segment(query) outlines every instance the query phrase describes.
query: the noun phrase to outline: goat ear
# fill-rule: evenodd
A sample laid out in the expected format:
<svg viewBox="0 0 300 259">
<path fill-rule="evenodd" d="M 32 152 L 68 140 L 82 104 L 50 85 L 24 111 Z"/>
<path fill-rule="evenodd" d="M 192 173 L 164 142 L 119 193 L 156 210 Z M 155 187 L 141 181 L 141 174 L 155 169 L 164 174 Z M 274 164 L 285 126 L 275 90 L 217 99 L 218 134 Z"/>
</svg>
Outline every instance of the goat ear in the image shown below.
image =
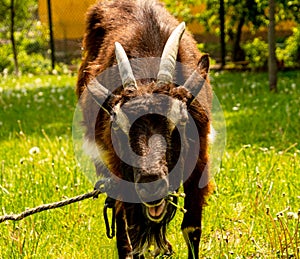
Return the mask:
<svg viewBox="0 0 300 259">
<path fill-rule="evenodd" d="M 200 74 L 205 80 L 207 77 L 208 73 L 210 64 L 209 59 L 209 55 L 207 54 L 203 54 L 205 55 L 202 55 L 198 63 L 198 68 L 200 72 Z"/>
<path fill-rule="evenodd" d="M 209 67 L 209 55 L 207 54 L 203 54 L 199 61 L 197 68 L 187 80 L 184 85 L 184 86 L 193 96 L 193 97 L 189 102 L 189 104 L 192 103 L 196 96 L 198 95 L 205 83 L 208 75 Z"/>
<path fill-rule="evenodd" d="M 86 86 L 88 91 L 91 95 L 94 100 L 106 113 L 110 115 L 109 111 L 104 107 L 103 108 L 103 104 L 108 97 L 113 95 L 112 94 L 108 89 L 107 89 L 95 78 L 89 82 L 87 86 Z"/>
</svg>

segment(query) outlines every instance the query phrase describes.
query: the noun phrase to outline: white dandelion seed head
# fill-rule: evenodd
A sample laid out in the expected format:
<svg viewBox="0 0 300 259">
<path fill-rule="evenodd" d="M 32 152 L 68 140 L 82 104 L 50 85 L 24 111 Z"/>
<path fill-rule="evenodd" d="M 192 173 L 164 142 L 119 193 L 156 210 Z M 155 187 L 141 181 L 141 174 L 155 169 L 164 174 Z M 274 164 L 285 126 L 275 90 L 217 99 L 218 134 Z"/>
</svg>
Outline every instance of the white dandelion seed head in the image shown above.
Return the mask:
<svg viewBox="0 0 300 259">
<path fill-rule="evenodd" d="M 34 155 L 40 153 L 40 151 L 39 147 L 35 147 L 37 146 L 33 147 L 29 150 L 30 155 Z"/>
</svg>

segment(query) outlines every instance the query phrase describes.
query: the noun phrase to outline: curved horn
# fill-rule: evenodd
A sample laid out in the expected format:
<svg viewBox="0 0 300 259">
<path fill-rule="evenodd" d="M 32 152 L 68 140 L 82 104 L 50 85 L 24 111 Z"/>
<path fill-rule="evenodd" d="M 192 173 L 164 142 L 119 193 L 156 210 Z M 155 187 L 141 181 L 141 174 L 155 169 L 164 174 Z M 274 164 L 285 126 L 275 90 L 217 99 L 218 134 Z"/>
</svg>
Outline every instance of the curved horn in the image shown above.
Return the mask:
<svg viewBox="0 0 300 259">
<path fill-rule="evenodd" d="M 110 116 L 114 115 L 113 127 L 117 128 L 118 126 L 126 135 L 127 133 L 128 136 L 130 127 L 129 120 L 125 113 L 124 113 L 120 107 L 120 103 L 118 104 L 110 111 L 103 106 L 103 104 L 108 97 L 114 97 L 114 95 L 107 89 L 95 78 L 88 83 L 87 88 L 88 92 L 89 92 L 96 103 Z"/>
<path fill-rule="evenodd" d="M 132 69 L 130 65 L 129 60 L 127 56 L 125 51 L 122 46 L 119 42 L 115 42 L 115 53 L 117 60 L 118 65 L 121 78 L 122 82 L 124 88 L 131 86 L 132 86 L 137 89 L 137 86 L 136 81 L 133 74 Z"/>
<path fill-rule="evenodd" d="M 177 56 L 180 40 L 185 30 L 185 22 L 181 22 L 171 34 L 167 41 L 162 54 L 161 61 L 157 78 L 157 81 L 158 85 L 163 84 L 169 83 L 173 81 L 173 76 L 175 69 L 176 62 Z"/>
<path fill-rule="evenodd" d="M 103 108 L 103 104 L 108 97 L 113 95 L 112 94 L 108 89 L 107 89 L 95 78 L 88 83 L 87 88 L 88 92 L 89 92 L 96 103 L 109 115 L 110 115 L 110 113 L 104 106 Z"/>
</svg>

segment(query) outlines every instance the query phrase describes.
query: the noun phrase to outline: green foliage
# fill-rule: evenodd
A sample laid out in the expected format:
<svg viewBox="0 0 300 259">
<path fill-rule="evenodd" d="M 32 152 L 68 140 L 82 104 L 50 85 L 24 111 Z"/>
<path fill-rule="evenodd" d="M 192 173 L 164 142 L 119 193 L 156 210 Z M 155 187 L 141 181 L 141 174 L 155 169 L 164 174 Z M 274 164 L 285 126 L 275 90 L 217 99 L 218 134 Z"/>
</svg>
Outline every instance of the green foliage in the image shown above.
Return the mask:
<svg viewBox="0 0 300 259">
<path fill-rule="evenodd" d="M 19 66 L 20 73 L 25 74 L 27 73 L 39 75 L 44 74 L 48 74 L 51 70 L 51 62 L 50 58 L 48 54 L 48 41 L 49 43 L 48 29 L 38 21 L 34 20 L 35 21 L 31 21 L 32 25 L 29 29 L 24 29 L 15 33 L 15 38 L 17 43 L 17 47 Z M 8 40 L 6 43 L 0 46 L 0 73 L 10 74 L 14 72 L 14 66 L 12 50 L 11 44 Z M 66 65 L 61 63 L 57 63 L 55 68 L 55 72 L 60 74 L 63 73 L 69 73 Z"/>
<path fill-rule="evenodd" d="M 276 57 L 279 63 L 281 64 L 282 68 L 287 68 L 291 67 L 294 68 L 300 65 L 300 26 L 293 28 L 293 34 L 285 40 L 283 44 L 278 45 L 276 49 Z M 249 61 L 249 66 L 254 70 L 262 69 L 266 68 L 267 64 L 268 54 L 268 44 L 264 41 L 259 38 L 255 38 L 252 42 L 248 42 L 243 46 L 246 54 L 246 60 Z"/>
<path fill-rule="evenodd" d="M 16 31 L 19 31 L 23 29 L 28 28 L 31 26 L 31 22 L 33 21 L 36 14 L 38 5 L 37 4 L 38 0 L 25 0 L 27 1 L 20 0 L 16 0 L 14 1 L 15 7 L 15 23 Z M 10 12 L 11 0 L 0 0 L 0 23 L 2 30 L 1 29 L 2 36 L 4 35 L 5 37 L 6 32 L 9 31 L 10 19 Z"/>
<path fill-rule="evenodd" d="M 22 73 L 41 74 L 47 74 L 47 72 L 51 67 L 51 62 L 49 58 L 44 58 L 41 54 L 33 53 L 29 55 L 26 53 L 27 52 L 23 50 L 18 52 L 18 59 L 20 63 L 20 69 Z"/>
<path fill-rule="evenodd" d="M 300 133 L 299 123 L 300 91 L 300 76 L 298 72 L 279 73 L 278 87 L 280 92 L 271 95 L 268 88 L 268 76 L 264 73 L 238 73 L 234 74 L 222 72 L 211 75 L 211 82 L 222 106 L 227 123 L 227 145 L 220 172 L 215 175 L 216 188 L 204 210 L 203 219 L 203 230 L 200 248 L 200 258 L 289 258 L 297 258 L 297 249 L 300 245 L 299 226 L 299 197 L 300 146 L 298 141 Z M 88 181 L 74 157 L 71 133 L 72 118 L 75 107 L 75 96 L 73 87 L 77 78 L 68 76 L 23 76 L 17 79 L 9 76 L 0 78 L 0 158 L 0 202 L 1 214 L 17 213 L 29 208 L 85 193 L 93 189 L 93 184 Z M 106 239 L 102 212 L 105 196 L 101 194 L 98 200 L 91 199 L 54 210 L 39 213 L 17 222 L 7 222 L 0 224 L 0 258 L 98 258 L 109 259 L 116 258 L 115 239 Z M 175 251 L 174 259 L 187 258 L 186 246 L 180 230 L 180 226 L 183 215 L 178 211 L 168 230 L 168 237 Z"/>
<path fill-rule="evenodd" d="M 35 19 L 32 23 L 31 27 L 27 30 L 22 30 L 18 37 L 19 45 L 22 45 L 25 50 L 27 54 L 36 53 L 40 53 L 44 55 L 47 53 L 48 48 L 49 44 L 48 45 L 49 39 L 49 32 L 48 28 L 39 21 Z"/>
<path fill-rule="evenodd" d="M 225 19 L 226 23 L 225 25 L 227 36 L 228 38 L 233 39 L 237 30 L 237 25 L 240 20 L 244 19 L 244 24 L 253 25 L 249 27 L 256 28 L 266 23 L 266 18 L 264 14 L 264 10 L 267 6 L 265 2 L 261 1 L 256 1 L 252 0 L 248 1 L 244 0 L 243 1 L 235 0 L 226 0 L 225 3 Z M 204 25 L 207 31 L 212 32 L 219 34 L 219 0 L 205 0 L 206 7 L 206 11 L 202 13 L 197 15 L 198 21 Z"/>
<path fill-rule="evenodd" d="M 289 20 L 287 19 L 293 20 L 297 23 L 300 23 L 300 5 L 298 0 L 277 0 L 277 11 L 276 20 L 278 21 Z"/>
<path fill-rule="evenodd" d="M 46 52 L 47 44 L 47 30 L 37 20 L 37 0 L 30 0 L 26 1 L 18 0 L 14 0 L 14 36 L 17 50 L 18 61 L 20 65 L 20 72 L 25 73 L 35 73 L 39 74 L 49 66 L 49 61 L 44 56 Z M 0 34 L 3 41 L 1 48 L 1 52 L 5 52 L 7 55 L 0 59 L 0 72 L 4 71 L 10 73 L 14 71 L 12 50 L 9 50 L 7 46 L 11 47 L 10 36 L 12 2 L 9 0 L 0 0 L 0 24 L 1 28 Z M 33 54 L 32 57 L 28 55 Z"/>
<path fill-rule="evenodd" d="M 232 49 L 232 59 L 238 59 L 243 57 L 238 55 L 240 50 L 238 46 L 240 45 L 241 35 L 243 26 L 246 26 L 253 34 L 263 25 L 266 29 L 269 22 L 267 11 L 268 11 L 268 0 L 226 0 L 225 3 L 225 31 L 227 46 L 227 54 L 231 53 L 228 49 Z M 203 13 L 196 14 L 194 18 L 202 24 L 208 32 L 213 33 L 219 36 L 220 34 L 220 22 L 219 11 L 220 5 L 219 0 L 204 0 L 201 2 L 206 4 L 206 9 Z M 276 0 L 276 21 L 292 20 L 299 24 L 300 18 L 300 6 L 298 0 Z M 266 55 L 264 53 L 262 58 L 257 57 L 256 59 L 265 59 Z M 253 67 L 257 67 L 257 63 L 252 63 Z M 254 51 L 250 54 L 253 55 Z M 251 61 L 254 59 L 252 56 Z M 228 46 L 232 44 L 234 46 Z"/>
<path fill-rule="evenodd" d="M 51 60 L 47 57 L 46 57 L 39 53 L 32 53 L 28 54 L 26 50 L 24 49 L 27 45 L 20 47 L 18 51 L 19 69 L 21 74 L 28 74 L 26 73 L 37 75 L 48 74 L 53 71 L 51 71 Z M 14 69 L 14 65 L 12 53 L 11 46 L 6 44 L 0 47 L 0 71 L 4 74 L 9 74 L 13 73 Z M 70 73 L 66 65 L 62 63 L 56 64 L 54 72 L 59 74 L 66 73 Z"/>
<path fill-rule="evenodd" d="M 7 44 L 3 44 L 5 45 L 0 46 L 0 72 L 2 72 L 6 68 L 10 70 L 11 69 L 12 61 L 11 46 Z"/>
<path fill-rule="evenodd" d="M 300 64 L 300 26 L 293 28 L 293 35 L 287 38 L 284 43 L 284 47 L 282 48 L 277 48 L 276 53 L 277 57 L 279 61 L 283 61 L 285 67 L 292 67 L 299 66 Z"/>
<path fill-rule="evenodd" d="M 182 19 L 187 22 L 189 22 L 193 20 L 194 18 L 194 16 L 191 11 L 191 8 L 200 2 L 199 0 L 190 0 L 186 1 L 180 0 L 173 1 L 175 0 L 165 0 L 162 2 L 164 2 L 167 9 L 176 17 Z"/>
<path fill-rule="evenodd" d="M 248 43 L 244 45 L 244 48 L 246 56 L 246 60 L 249 61 L 249 66 L 253 69 L 255 70 L 266 67 L 268 58 L 268 44 L 264 41 L 259 38 L 255 38 L 253 41 Z"/>
</svg>

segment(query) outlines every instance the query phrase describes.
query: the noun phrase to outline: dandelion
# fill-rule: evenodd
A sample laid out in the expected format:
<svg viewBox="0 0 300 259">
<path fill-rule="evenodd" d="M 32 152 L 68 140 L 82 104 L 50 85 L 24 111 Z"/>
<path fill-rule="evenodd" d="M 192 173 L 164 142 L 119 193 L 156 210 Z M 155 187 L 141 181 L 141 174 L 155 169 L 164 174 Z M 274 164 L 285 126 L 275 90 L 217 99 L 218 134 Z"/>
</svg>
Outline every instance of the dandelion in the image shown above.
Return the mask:
<svg viewBox="0 0 300 259">
<path fill-rule="evenodd" d="M 36 147 L 32 147 L 29 151 L 30 155 L 34 155 L 40 153 L 40 149 L 39 148 L 35 146 Z"/>
<path fill-rule="evenodd" d="M 26 88 L 22 88 L 21 91 L 21 93 L 25 96 L 27 96 L 27 92 Z"/>
<path fill-rule="evenodd" d="M 259 147 L 259 149 L 263 152 L 267 152 L 268 150 L 268 148 L 266 147 Z"/>
<path fill-rule="evenodd" d="M 9 72 L 7 68 L 6 67 L 3 71 L 3 76 L 6 77 L 7 77 Z"/>
<path fill-rule="evenodd" d="M 26 158 L 21 158 L 19 162 L 20 164 L 24 164 L 26 160 Z"/>
<path fill-rule="evenodd" d="M 37 85 L 40 85 L 42 82 L 41 78 L 37 78 L 35 81 L 36 86 Z"/>
<path fill-rule="evenodd" d="M 251 144 L 246 144 L 242 146 L 244 147 L 242 148 L 245 148 L 246 149 L 251 147 Z"/>
<path fill-rule="evenodd" d="M 297 221 L 298 217 L 298 214 L 294 212 L 288 212 L 287 214 L 287 218 L 290 219 L 296 219 Z"/>
</svg>

